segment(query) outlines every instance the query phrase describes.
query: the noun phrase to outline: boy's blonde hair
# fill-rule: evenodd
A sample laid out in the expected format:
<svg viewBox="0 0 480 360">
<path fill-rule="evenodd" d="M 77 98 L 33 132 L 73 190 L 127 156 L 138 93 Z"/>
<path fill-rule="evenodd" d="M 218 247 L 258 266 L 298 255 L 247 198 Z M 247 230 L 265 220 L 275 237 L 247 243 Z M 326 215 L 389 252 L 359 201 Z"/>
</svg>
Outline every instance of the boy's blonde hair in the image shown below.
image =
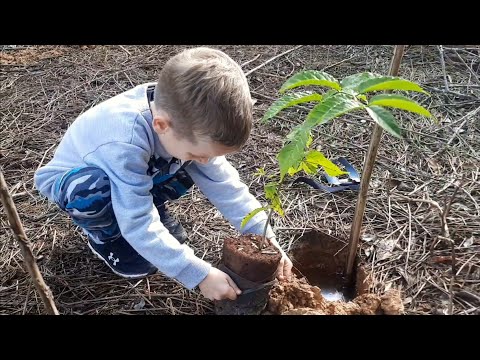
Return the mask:
<svg viewBox="0 0 480 360">
<path fill-rule="evenodd" d="M 205 47 L 199 47 L 185 50 L 171 58 L 165 65 L 160 73 L 154 96 L 154 102 L 156 107 L 166 112 L 172 119 L 172 127 L 179 137 L 187 139 L 193 143 L 197 143 L 197 137 L 202 137 L 225 146 L 238 148 L 244 145 L 249 136 L 252 124 L 252 102 L 248 85 L 245 75 L 239 65 L 227 55 L 221 51 Z"/>
</svg>

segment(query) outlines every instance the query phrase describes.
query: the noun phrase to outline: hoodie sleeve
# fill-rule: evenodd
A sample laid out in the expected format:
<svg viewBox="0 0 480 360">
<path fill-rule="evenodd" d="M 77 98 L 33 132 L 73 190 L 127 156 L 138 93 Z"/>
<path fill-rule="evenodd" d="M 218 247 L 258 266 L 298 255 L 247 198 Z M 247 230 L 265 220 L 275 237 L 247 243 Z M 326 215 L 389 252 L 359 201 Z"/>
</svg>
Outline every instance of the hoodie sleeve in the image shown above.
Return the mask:
<svg viewBox="0 0 480 360">
<path fill-rule="evenodd" d="M 138 134 L 142 129 L 138 126 L 134 131 L 130 142 L 112 142 L 104 144 L 84 157 L 84 161 L 89 165 L 96 166 L 104 170 L 110 179 L 112 204 L 122 235 L 140 255 L 150 262 L 167 276 L 179 280 L 187 289 L 192 289 L 196 286 L 208 275 L 211 265 L 193 254 L 193 250 L 185 245 L 181 245 L 169 232 L 161 222 L 158 212 L 153 203 L 153 199 L 150 191 L 153 185 L 151 177 L 147 175 L 148 161 L 150 154 L 148 140 Z"/>
<path fill-rule="evenodd" d="M 241 181 L 237 170 L 228 162 L 224 156 L 212 158 L 207 164 L 201 164 L 197 162 L 193 162 L 186 169 L 200 190 L 209 200 L 238 231 L 245 234 L 252 233 L 262 235 L 267 218 L 267 214 L 263 211 L 256 214 L 246 225 L 244 229 L 239 228 L 244 217 L 254 210 L 263 206 L 259 202 L 249 191 L 248 186 Z M 269 224 L 267 231 L 267 238 L 274 237 L 274 234 Z"/>
</svg>

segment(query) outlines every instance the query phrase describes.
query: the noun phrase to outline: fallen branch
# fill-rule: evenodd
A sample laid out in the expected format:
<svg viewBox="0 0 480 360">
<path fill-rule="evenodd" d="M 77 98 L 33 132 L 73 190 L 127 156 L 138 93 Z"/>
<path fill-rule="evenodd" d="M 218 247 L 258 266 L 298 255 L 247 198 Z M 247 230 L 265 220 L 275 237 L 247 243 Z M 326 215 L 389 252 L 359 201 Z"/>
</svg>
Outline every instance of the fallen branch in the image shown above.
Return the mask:
<svg viewBox="0 0 480 360">
<path fill-rule="evenodd" d="M 438 49 L 440 54 L 440 59 L 443 75 L 444 79 L 445 89 L 448 93 L 449 89 L 447 75 L 446 76 L 446 71 L 444 57 L 444 51 L 442 45 L 439 45 Z"/>
<path fill-rule="evenodd" d="M 451 264 L 451 269 L 452 273 L 449 286 L 449 298 L 448 313 L 449 315 L 453 315 L 453 302 L 454 294 L 453 287 L 455 282 L 456 268 L 455 245 L 453 240 L 452 239 L 451 245 L 451 254 L 452 259 Z M 454 237 L 454 234 L 452 234 L 452 238 Z"/>
<path fill-rule="evenodd" d="M 460 180 L 460 182 L 456 188 L 453 194 L 450 198 L 445 204 L 443 210 L 437 201 L 429 199 L 412 198 L 399 194 L 394 194 L 397 196 L 405 200 L 412 202 L 421 202 L 429 204 L 436 208 L 439 212 L 441 225 L 441 238 L 451 241 L 449 228 L 447 222 L 447 217 L 450 211 L 452 203 L 458 192 L 464 180 Z"/>
<path fill-rule="evenodd" d="M 255 57 L 241 64 L 240 67 L 242 68 L 248 64 L 254 61 L 260 57 L 260 54 L 257 54 Z"/>
<path fill-rule="evenodd" d="M 269 63 L 277 59 L 278 58 L 283 56 L 289 53 L 302 47 L 303 47 L 303 45 L 299 45 L 282 53 L 271 58 L 253 69 L 252 69 L 245 73 L 245 76 L 248 76 L 255 71 L 263 67 Z"/>
<path fill-rule="evenodd" d="M 446 94 L 452 94 L 452 95 L 466 99 L 477 101 L 478 101 L 478 97 L 471 95 L 460 93 L 452 90 L 448 90 L 434 87 L 429 85 L 424 85 L 424 89 L 425 88 L 431 91 L 440 92 Z"/>
<path fill-rule="evenodd" d="M 351 60 L 356 57 L 358 56 L 356 55 L 352 55 L 351 57 L 347 58 L 344 59 L 332 64 L 328 65 L 321 69 L 321 71 L 325 71 L 333 67 L 335 67 L 343 63 Z"/>
<path fill-rule="evenodd" d="M 471 69 L 460 55 L 455 49 L 454 51 L 457 56 L 467 69 L 470 73 L 477 81 L 477 83 L 480 83 L 480 79 L 479 79 L 477 74 Z"/>
<path fill-rule="evenodd" d="M 421 202 L 426 203 L 431 205 L 437 209 L 440 215 L 442 237 L 446 239 L 449 239 L 449 230 L 448 225 L 446 222 L 446 216 L 444 216 L 444 212 L 438 202 L 433 200 L 428 199 L 412 198 L 399 194 L 394 194 L 397 196 L 405 200 L 412 202 Z"/>
<path fill-rule="evenodd" d="M 443 148 L 439 150 L 431 156 L 433 157 L 437 156 L 439 154 L 444 152 L 448 147 L 451 143 L 468 120 L 475 115 L 480 111 L 480 107 L 477 107 L 476 109 L 469 112 L 464 116 L 456 122 L 458 122 L 463 119 L 462 123 L 454 130 L 454 133 L 450 138 Z M 452 124 L 449 125 L 453 125 L 453 122 Z"/>
<path fill-rule="evenodd" d="M 23 255 L 25 264 L 34 282 L 34 284 L 39 294 L 43 301 L 48 314 L 57 315 L 59 314 L 54 302 L 53 296 L 49 288 L 44 281 L 37 264 L 31 248 L 30 243 L 25 233 L 20 219 L 14 203 L 9 193 L 2 171 L 0 169 L 0 198 L 6 213 L 15 238 L 19 244 Z"/>
</svg>

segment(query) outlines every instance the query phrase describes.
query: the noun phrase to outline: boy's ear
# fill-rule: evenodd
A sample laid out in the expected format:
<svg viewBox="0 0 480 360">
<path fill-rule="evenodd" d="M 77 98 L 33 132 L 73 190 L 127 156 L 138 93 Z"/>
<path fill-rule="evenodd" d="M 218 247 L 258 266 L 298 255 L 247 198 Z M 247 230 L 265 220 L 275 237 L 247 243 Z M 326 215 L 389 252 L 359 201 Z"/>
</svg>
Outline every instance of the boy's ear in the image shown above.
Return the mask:
<svg viewBox="0 0 480 360">
<path fill-rule="evenodd" d="M 152 124 L 154 128 L 155 131 L 159 134 L 164 134 L 168 131 L 171 126 L 170 125 L 170 120 L 166 114 L 157 114 L 153 119 Z"/>
</svg>

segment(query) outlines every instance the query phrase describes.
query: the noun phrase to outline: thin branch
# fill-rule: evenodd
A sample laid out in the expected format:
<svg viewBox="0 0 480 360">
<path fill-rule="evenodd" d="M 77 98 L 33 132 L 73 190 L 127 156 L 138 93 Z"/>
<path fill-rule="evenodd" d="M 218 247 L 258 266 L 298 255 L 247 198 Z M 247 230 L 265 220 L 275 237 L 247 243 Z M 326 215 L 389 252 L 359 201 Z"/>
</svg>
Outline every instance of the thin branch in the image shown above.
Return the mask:
<svg viewBox="0 0 480 360">
<path fill-rule="evenodd" d="M 242 68 L 248 64 L 254 61 L 260 57 L 260 54 L 257 54 L 254 58 L 245 62 L 240 65 L 241 69 Z"/>
<path fill-rule="evenodd" d="M 465 66 L 473 77 L 476 79 L 477 83 L 480 83 L 480 79 L 479 79 L 477 74 L 469 67 L 460 55 L 455 49 L 454 51 L 455 53 L 460 60 Z"/>
<path fill-rule="evenodd" d="M 321 69 L 321 71 L 325 71 L 333 67 L 335 67 L 343 63 L 351 60 L 358 56 L 356 55 L 352 55 L 351 57 L 347 58 L 344 59 L 334 63 L 326 66 Z"/>
<path fill-rule="evenodd" d="M 449 238 L 449 231 L 448 226 L 445 220 L 447 218 L 445 217 L 444 216 L 444 211 L 439 204 L 439 203 L 433 200 L 428 199 L 412 198 L 399 194 L 394 194 L 397 196 L 405 200 L 412 202 L 421 202 L 430 204 L 438 210 L 440 216 L 442 235 L 442 237 L 447 238 Z"/>
<path fill-rule="evenodd" d="M 431 91 L 440 92 L 446 94 L 451 94 L 465 99 L 469 99 L 473 100 L 478 101 L 478 98 L 475 96 L 467 94 L 460 93 L 452 90 L 449 90 L 437 88 L 429 85 L 424 85 L 424 89 L 425 88 Z"/>
<path fill-rule="evenodd" d="M 434 157 L 441 153 L 443 153 L 458 134 L 460 130 L 470 118 L 477 114 L 480 110 L 480 107 L 477 107 L 475 110 L 471 111 L 465 115 L 462 119 L 463 119 L 463 122 L 455 129 L 454 133 L 450 138 L 444 147 L 432 155 L 432 157 Z"/>
<path fill-rule="evenodd" d="M 452 272 L 450 280 L 449 291 L 449 297 L 448 314 L 451 315 L 453 314 L 453 300 L 454 296 L 453 287 L 454 285 L 456 272 L 455 267 L 456 263 L 455 252 L 455 244 L 453 240 L 451 242 L 451 252 L 452 256 L 451 269 Z M 454 234 L 452 234 L 452 239 L 454 236 Z M 452 201 L 453 199 L 454 195 L 453 197 L 452 195 Z"/>
<path fill-rule="evenodd" d="M 453 201 L 457 194 L 459 190 L 462 186 L 464 181 L 464 178 L 462 177 L 455 189 L 454 192 L 450 198 L 451 199 L 447 202 L 446 203 L 444 208 L 443 213 L 444 222 L 446 222 L 447 217 L 450 211 Z"/>
<path fill-rule="evenodd" d="M 441 224 L 442 238 L 447 239 L 451 241 L 449 229 L 447 222 L 447 217 L 451 208 L 452 203 L 463 184 L 463 177 L 459 183 L 456 187 L 454 192 L 450 198 L 445 204 L 444 208 L 442 209 L 438 202 L 428 199 L 411 198 L 400 194 L 395 195 L 410 202 L 420 202 L 427 203 L 433 206 L 438 210 L 440 217 Z"/>
<path fill-rule="evenodd" d="M 54 302 L 53 296 L 49 288 L 44 281 L 37 264 L 31 248 L 30 243 L 26 235 L 14 203 L 10 194 L 2 172 L 0 169 L 0 199 L 3 205 L 15 237 L 19 244 L 23 255 L 25 264 L 34 282 L 34 284 L 43 301 L 48 314 L 57 315 L 59 314 Z"/>
<path fill-rule="evenodd" d="M 132 55 L 124 46 L 120 45 L 119 46 L 120 48 L 130 56 Z"/>
<path fill-rule="evenodd" d="M 271 58 L 253 69 L 252 69 L 245 73 L 245 76 L 248 76 L 254 72 L 280 57 L 281 57 L 287 54 L 304 46 L 305 45 L 299 45 L 282 53 Z"/>
<path fill-rule="evenodd" d="M 442 45 L 439 45 L 438 49 L 440 54 L 440 59 L 443 75 L 444 79 L 445 89 L 448 93 L 449 89 L 447 77 L 446 72 L 444 56 L 444 53 Z"/>
</svg>

